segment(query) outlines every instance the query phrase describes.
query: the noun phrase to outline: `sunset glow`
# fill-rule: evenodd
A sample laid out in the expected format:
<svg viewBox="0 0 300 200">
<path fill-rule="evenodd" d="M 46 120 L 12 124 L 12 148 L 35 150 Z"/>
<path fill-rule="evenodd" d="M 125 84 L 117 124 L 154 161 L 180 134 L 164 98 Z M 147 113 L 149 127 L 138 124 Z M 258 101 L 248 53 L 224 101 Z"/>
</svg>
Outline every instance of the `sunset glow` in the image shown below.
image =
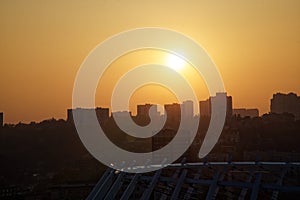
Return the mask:
<svg viewBox="0 0 300 200">
<path fill-rule="evenodd" d="M 169 54 L 166 59 L 166 62 L 168 66 L 176 71 L 181 71 L 186 64 L 185 60 L 184 60 L 178 56 L 173 54 Z"/>
<path fill-rule="evenodd" d="M 178 31 L 192 38 L 206 50 L 218 67 L 228 94 L 233 96 L 234 107 L 258 108 L 262 114 L 270 111 L 270 100 L 273 94 L 277 92 L 287 93 L 292 92 L 300 94 L 300 59 L 299 55 L 300 49 L 300 1 L 269 0 L 265 1 L 256 0 L 252 1 L 223 1 L 217 2 L 192 0 L 188 2 L 175 0 L 171 1 L 91 1 L 87 2 L 59 1 L 49 1 L 46 5 L 34 0 L 24 1 L 5 1 L 0 2 L 0 21 L 1 25 L 0 40 L 0 64 L 1 68 L 0 91 L 0 112 L 5 112 L 5 123 L 12 123 L 38 121 L 48 118 L 66 118 L 66 109 L 72 106 L 72 90 L 77 71 L 89 52 L 99 44 L 112 35 L 131 29 L 145 27 L 161 27 Z M 109 107 L 109 93 L 116 79 L 130 66 L 135 66 L 156 57 L 159 63 L 169 62 L 174 69 L 184 73 L 186 68 L 179 64 L 174 57 L 167 54 L 156 56 L 149 55 L 138 57 L 126 55 L 126 59 L 119 62 L 112 70 L 101 90 L 97 91 L 97 106 Z M 198 86 L 196 79 L 190 78 L 201 94 L 203 86 Z M 131 107 L 135 108 L 138 102 L 133 99 Z M 198 96 L 203 100 L 209 96 Z M 170 102 L 172 98 L 160 100 Z M 187 72 L 188 76 L 196 76 L 192 73 Z"/>
</svg>

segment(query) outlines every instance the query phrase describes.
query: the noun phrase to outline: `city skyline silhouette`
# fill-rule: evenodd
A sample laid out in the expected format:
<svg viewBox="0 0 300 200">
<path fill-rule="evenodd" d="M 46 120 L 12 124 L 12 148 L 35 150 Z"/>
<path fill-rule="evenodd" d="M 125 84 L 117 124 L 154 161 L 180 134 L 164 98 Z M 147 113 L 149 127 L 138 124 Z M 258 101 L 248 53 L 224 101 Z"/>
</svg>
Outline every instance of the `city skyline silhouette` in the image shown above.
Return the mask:
<svg viewBox="0 0 300 200">
<path fill-rule="evenodd" d="M 280 102 L 277 102 L 277 106 L 278 113 L 282 113 L 286 112 L 282 110 L 286 109 L 288 113 L 300 113 L 298 106 L 300 97 L 296 93 L 290 92 L 286 94 L 281 92 L 275 92 L 270 100 L 270 110 L 266 113 L 261 113 L 258 108 L 252 107 L 249 108 L 245 107 L 234 107 L 233 104 L 234 101 L 231 99 L 230 107 L 232 114 L 229 115 L 254 116 L 258 117 L 268 113 L 272 112 L 272 104 L 273 98 L 277 96 L 282 97 L 292 97 L 292 99 L 287 101 L 284 105 L 280 106 Z M 113 113 L 117 113 L 122 114 L 122 112 L 129 112 L 131 116 L 138 116 L 138 107 L 141 106 L 153 105 L 156 106 L 156 111 L 161 115 L 166 115 L 163 111 L 166 105 L 172 105 L 176 104 L 180 106 L 183 104 L 178 101 L 176 102 L 170 102 L 163 105 L 155 104 L 147 102 L 141 104 L 137 104 L 134 110 L 118 110 L 114 112 L 108 107 L 95 106 L 94 108 L 66 108 L 66 117 L 57 119 L 63 119 L 68 121 L 69 113 L 70 112 L 75 109 L 87 110 L 94 109 L 108 109 L 108 116 L 112 116 Z M 33 121 L 27 122 L 21 121 L 13 123 L 7 123 L 5 120 L 5 113 L 0 111 L 0 121 L 4 124 L 11 124 L 24 123 L 39 122 L 37 121 Z M 199 113 L 194 111 L 195 106 L 193 106 L 193 110 L 194 116 L 201 116 L 201 103 L 206 103 L 210 102 L 211 97 L 207 99 L 199 101 Z M 203 107 L 202 110 L 202 116 L 209 116 L 207 108 Z M 48 119 L 54 119 L 53 115 L 42 119 L 38 121 L 42 121 Z M 299 118 L 299 114 L 296 114 L 295 118 Z M 291 104 L 289 108 L 286 108 L 288 104 Z M 191 101 L 190 99 L 185 101 Z M 227 96 L 231 98 L 231 96 Z M 159 110 L 159 106 L 161 106 L 160 108 Z M 194 102 L 191 103 L 194 104 Z M 148 116 L 148 111 L 147 114 Z"/>
</svg>

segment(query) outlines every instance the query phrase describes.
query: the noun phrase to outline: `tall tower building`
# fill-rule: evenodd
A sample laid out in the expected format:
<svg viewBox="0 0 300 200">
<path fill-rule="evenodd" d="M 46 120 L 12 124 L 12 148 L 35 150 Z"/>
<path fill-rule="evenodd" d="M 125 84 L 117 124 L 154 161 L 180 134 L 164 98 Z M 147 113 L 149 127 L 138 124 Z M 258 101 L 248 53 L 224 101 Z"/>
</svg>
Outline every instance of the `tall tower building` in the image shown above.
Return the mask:
<svg viewBox="0 0 300 200">
<path fill-rule="evenodd" d="M 159 111 L 158 113 L 157 105 L 151 104 L 146 104 L 142 105 L 137 105 L 137 117 L 142 118 L 148 118 L 150 113 L 149 112 L 151 112 L 151 114 L 156 115 L 154 116 L 159 116 Z M 150 109 L 151 107 L 151 111 Z"/>
<path fill-rule="evenodd" d="M 4 120 L 4 115 L 2 111 L 0 114 L 0 128 L 3 127 L 3 120 L 4 122 L 3 118 Z"/>
<path fill-rule="evenodd" d="M 277 94 L 274 94 L 272 99 L 271 100 L 271 105 L 270 107 L 271 113 L 276 113 L 280 114 L 285 113 L 289 113 L 294 115 L 296 119 L 300 119 L 300 97 L 298 96 L 294 93 L 285 94 L 279 93 L 275 93 Z"/>
<path fill-rule="evenodd" d="M 207 117 L 211 115 L 211 104 L 209 98 L 208 100 L 202 101 L 200 101 L 200 115 L 203 116 Z"/>
<path fill-rule="evenodd" d="M 164 105 L 165 111 L 167 115 L 167 123 L 166 121 L 167 127 L 173 128 L 179 126 L 181 118 L 181 109 L 180 104 L 176 103 L 172 103 L 174 104 L 166 104 Z"/>
<path fill-rule="evenodd" d="M 102 123 L 102 122 L 106 122 L 109 118 L 109 108 L 106 108 L 98 107 L 94 110 L 96 111 L 96 115 L 98 119 L 98 121 Z"/>
<path fill-rule="evenodd" d="M 188 101 L 184 101 L 182 105 L 182 110 L 183 114 L 182 112 L 183 117 L 190 118 L 192 118 L 194 116 L 194 112 L 193 101 L 189 100 Z"/>
<path fill-rule="evenodd" d="M 211 102 L 214 101 L 218 101 L 224 97 L 225 95 L 227 103 L 226 106 L 226 115 L 227 117 L 231 117 L 232 115 L 233 106 L 232 105 L 232 98 L 231 96 L 227 96 L 227 93 L 216 93 L 216 96 L 213 96 L 208 99 L 205 101 L 200 101 L 200 115 L 203 116 L 210 116 L 211 114 Z"/>
<path fill-rule="evenodd" d="M 67 109 L 67 122 L 72 123 L 73 123 L 73 112 L 72 114 L 73 109 Z"/>
</svg>

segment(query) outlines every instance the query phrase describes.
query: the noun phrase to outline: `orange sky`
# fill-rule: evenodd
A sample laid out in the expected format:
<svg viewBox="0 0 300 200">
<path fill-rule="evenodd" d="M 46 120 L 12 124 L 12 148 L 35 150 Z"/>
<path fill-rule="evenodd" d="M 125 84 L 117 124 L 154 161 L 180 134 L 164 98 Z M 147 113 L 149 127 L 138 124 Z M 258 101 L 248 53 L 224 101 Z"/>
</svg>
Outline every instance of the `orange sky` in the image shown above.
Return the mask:
<svg viewBox="0 0 300 200">
<path fill-rule="evenodd" d="M 1 0 L 0 5 L 0 70 L 0 111 L 5 112 L 5 123 L 11 123 L 37 121 L 51 117 L 60 118 L 66 118 L 66 109 L 72 106 L 72 88 L 76 73 L 87 54 L 99 43 L 110 36 L 129 29 L 150 26 L 170 28 L 183 33 L 193 38 L 205 48 L 219 68 L 227 91 L 233 97 L 234 107 L 258 107 L 261 114 L 269 111 L 270 98 L 275 91 L 288 92 L 293 91 L 300 94 L 300 0 L 274 0 L 228 1 L 202 1 L 196 0 L 184 1 L 180 0 L 164 1 L 155 1 L 133 0 L 129 1 L 117 0 L 77 1 Z M 96 99 L 100 106 L 106 106 L 109 101 L 101 96 L 102 91 L 98 91 Z M 142 101 L 139 96 L 143 96 L 143 88 L 135 94 L 136 102 Z M 112 73 L 116 73 L 116 69 L 112 67 Z M 205 91 L 201 93 L 205 99 Z M 151 97 L 154 102 L 157 97 Z M 173 99 L 168 97 L 166 102 Z M 141 59 L 142 55 L 137 60 Z"/>
</svg>

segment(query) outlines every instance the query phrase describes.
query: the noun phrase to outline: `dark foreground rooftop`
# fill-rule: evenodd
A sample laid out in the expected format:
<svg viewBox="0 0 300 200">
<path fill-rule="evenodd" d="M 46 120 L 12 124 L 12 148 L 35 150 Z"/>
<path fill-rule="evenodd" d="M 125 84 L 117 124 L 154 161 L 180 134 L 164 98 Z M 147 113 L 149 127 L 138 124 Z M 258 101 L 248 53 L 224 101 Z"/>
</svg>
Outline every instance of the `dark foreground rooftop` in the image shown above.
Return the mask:
<svg viewBox="0 0 300 200">
<path fill-rule="evenodd" d="M 112 199 L 120 199 L 124 200 L 129 199 L 159 199 L 163 200 L 170 199 L 240 199 L 299 199 L 300 191 L 300 163 L 272 162 L 201 162 L 199 163 L 188 163 L 172 164 L 162 169 L 148 173 L 136 173 L 138 174 L 127 173 L 108 168 L 87 198 L 87 200 Z"/>
</svg>

